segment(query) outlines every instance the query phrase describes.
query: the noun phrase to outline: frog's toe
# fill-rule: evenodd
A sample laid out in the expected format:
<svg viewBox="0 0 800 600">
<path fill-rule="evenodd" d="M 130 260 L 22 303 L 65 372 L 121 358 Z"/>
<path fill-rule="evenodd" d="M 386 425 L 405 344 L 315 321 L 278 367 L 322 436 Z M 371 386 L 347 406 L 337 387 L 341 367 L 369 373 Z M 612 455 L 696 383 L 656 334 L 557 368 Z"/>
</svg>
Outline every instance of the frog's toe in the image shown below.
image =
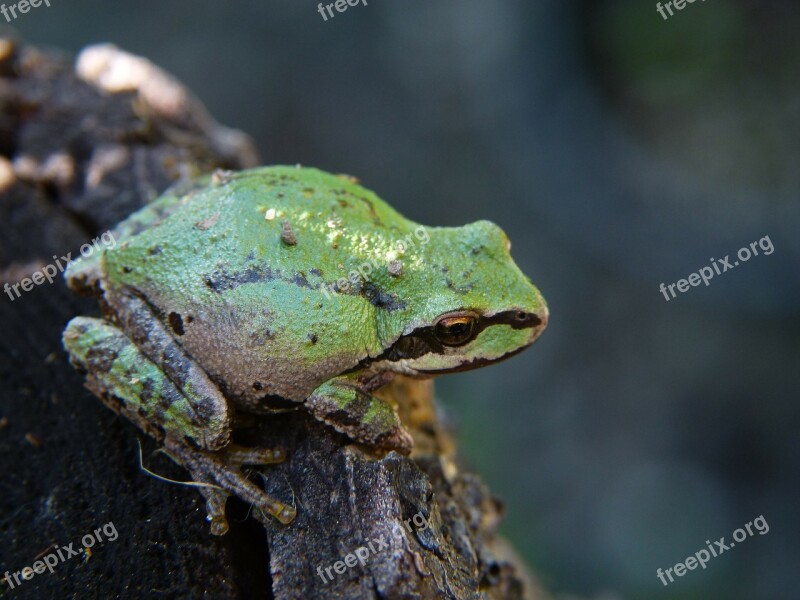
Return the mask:
<svg viewBox="0 0 800 600">
<path fill-rule="evenodd" d="M 295 508 L 287 505 L 284 505 L 282 509 L 277 513 L 267 513 L 269 514 L 283 524 L 286 525 L 290 524 L 296 517 L 297 513 Z M 270 518 L 262 511 L 255 511 L 254 516 L 260 521 L 265 524 L 270 524 Z"/>
<path fill-rule="evenodd" d="M 225 515 L 225 508 L 229 494 L 213 488 L 201 487 L 200 491 L 206 499 L 207 520 L 209 521 L 212 535 L 220 536 L 224 535 L 228 532 L 229 528 L 228 522 Z"/>
</svg>

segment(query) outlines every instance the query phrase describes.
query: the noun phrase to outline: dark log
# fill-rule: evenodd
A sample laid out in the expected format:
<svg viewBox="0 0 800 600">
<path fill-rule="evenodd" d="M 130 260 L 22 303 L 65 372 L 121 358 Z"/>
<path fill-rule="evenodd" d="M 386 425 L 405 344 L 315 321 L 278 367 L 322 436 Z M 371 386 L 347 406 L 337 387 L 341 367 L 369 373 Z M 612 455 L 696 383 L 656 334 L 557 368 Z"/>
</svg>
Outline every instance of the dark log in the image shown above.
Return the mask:
<svg viewBox="0 0 800 600">
<path fill-rule="evenodd" d="M 119 538 L 101 543 L 20 584 L 0 583 L 0 595 L 16 598 L 531 598 L 545 597 L 496 531 L 503 511 L 477 476 L 459 470 L 454 441 L 440 426 L 430 383 L 399 379 L 381 392 L 395 403 L 416 444 L 412 455 L 376 454 L 313 420 L 302 410 L 250 421 L 250 427 L 238 433 L 240 443 L 267 446 L 282 444 L 290 455 L 286 463 L 261 470 L 260 479 L 276 497 L 294 498 L 299 516 L 290 526 L 260 524 L 242 503 L 229 502 L 230 533 L 220 538 L 210 535 L 202 497 L 193 489 L 159 481 L 140 470 L 137 437 L 145 446 L 145 466 L 169 478 L 185 481 L 189 475 L 156 451 L 155 443 L 83 389 L 81 376 L 73 371 L 59 342 L 62 329 L 72 315 L 99 313 L 94 302 L 72 296 L 60 277 L 15 296 L 13 290 L 0 297 L 0 486 L 0 578 L 28 566 L 58 546 L 82 547 L 81 538 L 112 521 Z M 146 61 L 109 47 L 87 48 L 76 61 L 2 39 L 0 48 L 0 284 L 18 282 L 96 237 L 176 180 L 218 168 L 245 168 L 259 161 L 246 135 L 219 126 L 180 84 Z M 359 548 L 361 561 L 337 574 L 334 565 Z"/>
</svg>

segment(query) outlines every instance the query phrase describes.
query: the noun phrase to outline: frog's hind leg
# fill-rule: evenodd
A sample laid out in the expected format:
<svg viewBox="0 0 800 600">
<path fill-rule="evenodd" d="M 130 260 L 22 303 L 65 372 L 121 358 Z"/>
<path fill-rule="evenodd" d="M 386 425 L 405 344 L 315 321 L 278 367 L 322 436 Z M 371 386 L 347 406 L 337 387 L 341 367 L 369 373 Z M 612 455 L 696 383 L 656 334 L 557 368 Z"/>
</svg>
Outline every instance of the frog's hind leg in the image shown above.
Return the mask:
<svg viewBox="0 0 800 600">
<path fill-rule="evenodd" d="M 224 397 L 220 403 L 213 398 L 198 402 L 177 388 L 169 376 L 145 356 L 139 349 L 120 329 L 101 319 L 78 317 L 69 322 L 63 334 L 63 342 L 73 365 L 86 374 L 86 386 L 116 412 L 123 414 L 141 429 L 160 442 L 169 436 L 190 439 L 201 448 L 212 450 L 225 447 L 230 442 L 231 420 Z"/>
<path fill-rule="evenodd" d="M 165 446 L 166 453 L 176 462 L 189 470 L 196 481 L 210 486 L 199 488 L 206 498 L 213 533 L 222 534 L 227 530 L 224 508 L 228 495 L 233 494 L 252 504 L 284 523 L 294 520 L 295 510 L 270 497 L 245 477 L 241 471 L 243 464 L 264 464 L 282 462 L 286 456 L 282 450 L 248 449 L 230 444 L 231 419 L 225 398 L 214 388 L 219 396 L 199 397 L 192 391 L 213 385 L 209 380 L 198 383 L 190 376 L 179 389 L 168 375 L 144 355 L 140 349 L 120 329 L 101 319 L 78 317 L 70 322 L 64 332 L 63 341 L 74 365 L 86 373 L 86 386 L 114 410 L 124 416 Z"/>
<path fill-rule="evenodd" d="M 213 533 L 218 536 L 224 534 L 228 528 L 224 513 L 224 509 L 228 496 L 232 493 L 284 524 L 291 523 L 296 516 L 296 509 L 270 497 L 244 476 L 240 469 L 244 464 L 255 465 L 283 462 L 285 455 L 281 450 L 253 450 L 232 446 L 230 452 L 211 453 L 195 451 L 182 444 L 167 440 L 165 450 L 176 462 L 187 468 L 195 479 L 202 481 L 213 480 L 223 489 L 204 487 L 199 488 L 206 499 L 207 510 Z"/>
</svg>

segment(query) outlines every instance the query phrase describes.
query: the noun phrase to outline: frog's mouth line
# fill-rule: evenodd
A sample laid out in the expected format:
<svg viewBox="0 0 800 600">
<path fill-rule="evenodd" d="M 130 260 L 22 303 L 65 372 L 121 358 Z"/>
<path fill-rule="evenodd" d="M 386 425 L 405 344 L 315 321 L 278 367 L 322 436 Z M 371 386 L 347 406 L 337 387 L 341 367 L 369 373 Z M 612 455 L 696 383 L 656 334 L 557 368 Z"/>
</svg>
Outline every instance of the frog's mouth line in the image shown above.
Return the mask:
<svg viewBox="0 0 800 600">
<path fill-rule="evenodd" d="M 501 362 L 506 360 L 520 353 L 528 348 L 533 343 L 534 339 L 531 343 L 527 344 L 500 357 L 495 359 L 478 358 L 455 367 L 445 369 L 431 370 L 427 370 L 417 369 L 416 372 L 421 376 L 427 377 L 460 372 L 471 370 L 484 366 Z"/>
</svg>

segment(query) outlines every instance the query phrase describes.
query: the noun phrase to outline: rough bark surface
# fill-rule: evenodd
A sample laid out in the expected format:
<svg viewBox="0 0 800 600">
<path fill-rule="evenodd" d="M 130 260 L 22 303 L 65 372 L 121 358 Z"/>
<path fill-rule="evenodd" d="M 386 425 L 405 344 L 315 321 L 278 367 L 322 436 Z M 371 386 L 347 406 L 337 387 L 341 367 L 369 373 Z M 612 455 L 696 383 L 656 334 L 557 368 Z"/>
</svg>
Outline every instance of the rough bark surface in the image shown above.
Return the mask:
<svg viewBox="0 0 800 600">
<path fill-rule="evenodd" d="M 72 296 L 59 276 L 11 300 L 5 292 L 0 299 L 0 568 L 13 572 L 30 565 L 57 545 L 82 548 L 81 537 L 112 521 L 120 537 L 100 544 L 13 588 L 0 581 L 0 596 L 23 598 L 527 598 L 545 598 L 496 531 L 503 511 L 477 476 L 462 472 L 457 465 L 454 442 L 439 425 L 430 382 L 398 380 L 382 392 L 395 402 L 416 443 L 412 456 L 374 455 L 298 411 L 251 420 L 236 441 L 264 446 L 282 444 L 290 455 L 286 463 L 261 470 L 259 478 L 276 497 L 295 499 L 299 516 L 291 526 L 261 526 L 241 503 L 229 503 L 230 532 L 220 539 L 209 535 L 203 502 L 196 490 L 159 481 L 140 470 L 137 438 L 143 442 L 145 466 L 167 477 L 185 481 L 189 476 L 156 450 L 155 444 L 84 389 L 80 375 L 71 369 L 59 341 L 62 329 L 71 316 L 98 313 L 94 302 Z M 218 126 L 180 84 L 149 63 L 108 46 L 88 48 L 74 61 L 0 38 L 0 283 L 17 283 L 93 239 L 179 178 L 219 168 L 244 168 L 257 164 L 257 155 L 246 135 Z M 370 541 L 374 549 L 364 561 L 337 573 L 333 565 Z M 329 567 L 333 580 L 319 576 Z"/>
</svg>

